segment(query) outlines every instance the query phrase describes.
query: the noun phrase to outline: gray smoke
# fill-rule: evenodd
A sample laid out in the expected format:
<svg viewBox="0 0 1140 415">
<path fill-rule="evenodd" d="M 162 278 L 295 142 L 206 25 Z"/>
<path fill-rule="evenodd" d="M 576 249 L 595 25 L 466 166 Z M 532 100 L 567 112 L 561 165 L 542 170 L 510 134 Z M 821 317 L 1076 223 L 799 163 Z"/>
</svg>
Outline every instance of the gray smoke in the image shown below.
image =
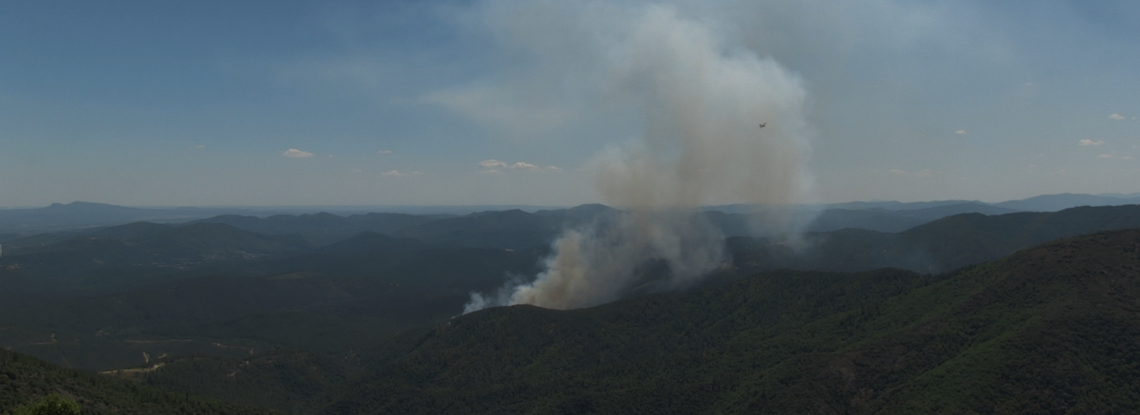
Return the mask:
<svg viewBox="0 0 1140 415">
<path fill-rule="evenodd" d="M 568 30 L 590 28 L 591 33 L 563 33 L 572 38 L 580 34 L 584 44 L 576 44 L 572 55 L 590 61 L 573 66 L 574 75 L 565 79 L 580 80 L 588 98 L 601 108 L 630 107 L 645 120 L 642 132 L 630 142 L 601 150 L 590 165 L 605 203 L 623 209 L 625 213 L 608 221 L 566 230 L 554 243 L 544 271 L 533 282 L 511 286 L 497 295 L 473 294 L 465 312 L 496 305 L 525 304 L 561 309 L 591 306 L 618 299 L 638 282 L 638 268 L 653 260 L 668 265 L 667 289 L 692 283 L 726 262 L 723 234 L 697 213 L 701 206 L 723 203 L 777 205 L 795 201 L 809 191 L 811 182 L 803 167 L 809 151 L 804 114 L 806 94 L 802 81 L 775 62 L 720 37 L 710 24 L 682 17 L 676 8 L 658 4 L 624 5 L 618 10 L 594 2 L 580 8 L 567 8 L 539 2 L 524 8 L 556 7 L 561 13 L 534 13 L 552 21 L 530 23 Z M 768 230 L 781 228 L 779 223 L 763 223 L 757 225 Z"/>
</svg>

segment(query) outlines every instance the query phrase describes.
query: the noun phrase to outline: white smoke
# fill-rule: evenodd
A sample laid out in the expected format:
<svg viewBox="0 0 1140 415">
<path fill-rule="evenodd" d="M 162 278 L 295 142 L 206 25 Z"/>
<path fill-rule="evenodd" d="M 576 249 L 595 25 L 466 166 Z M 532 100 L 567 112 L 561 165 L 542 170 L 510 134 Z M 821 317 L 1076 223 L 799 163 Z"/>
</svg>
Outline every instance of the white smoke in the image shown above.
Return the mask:
<svg viewBox="0 0 1140 415">
<path fill-rule="evenodd" d="M 635 282 L 640 282 L 638 270 L 652 261 L 663 261 L 668 267 L 671 276 L 665 283 L 672 287 L 689 284 L 724 262 L 723 236 L 716 227 L 710 225 L 692 211 L 633 210 L 611 220 L 604 226 L 587 226 L 581 229 L 570 229 L 554 242 L 552 255 L 545 260 L 545 270 L 533 283 L 516 285 L 510 298 L 501 303 L 486 305 L 531 304 L 549 308 L 566 309 L 595 305 L 619 299 Z"/>
<path fill-rule="evenodd" d="M 546 269 L 532 283 L 513 286 L 509 295 L 482 296 L 474 293 L 465 313 L 494 305 L 527 304 L 562 309 L 590 306 L 618 299 L 640 281 L 638 269 L 655 260 L 668 265 L 668 277 L 659 281 L 672 287 L 690 284 L 725 263 L 724 235 L 697 213 L 701 206 L 717 203 L 744 203 L 776 205 L 795 201 L 809 189 L 810 181 L 803 167 L 809 150 L 804 113 L 806 94 L 801 80 L 774 61 L 718 37 L 712 25 L 682 17 L 676 8 L 659 4 L 612 6 L 594 2 L 578 8 L 539 2 L 519 6 L 541 21 L 528 21 L 530 25 L 558 28 L 564 37 L 583 40 L 574 44 L 537 40 L 537 57 L 557 55 L 557 48 L 569 48 L 566 53 L 588 61 L 569 66 L 564 80 L 585 92 L 577 93 L 592 105 L 608 108 L 633 108 L 645 121 L 640 135 L 623 146 L 610 146 L 599 153 L 591 165 L 605 203 L 623 209 L 625 213 L 604 223 L 566 230 L 553 244 L 553 253 L 545 262 Z M 574 32 L 589 27 L 589 33 Z M 764 228 L 779 228 L 769 222 Z"/>
</svg>

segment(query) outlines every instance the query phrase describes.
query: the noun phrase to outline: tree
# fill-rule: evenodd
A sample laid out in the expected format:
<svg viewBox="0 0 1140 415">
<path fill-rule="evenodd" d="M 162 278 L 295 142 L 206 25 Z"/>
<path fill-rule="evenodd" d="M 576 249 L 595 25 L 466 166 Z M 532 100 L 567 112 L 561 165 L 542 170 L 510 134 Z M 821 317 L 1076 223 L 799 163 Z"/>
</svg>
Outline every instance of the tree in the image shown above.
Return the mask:
<svg viewBox="0 0 1140 415">
<path fill-rule="evenodd" d="M 80 405 L 73 399 L 64 396 L 58 393 L 52 393 L 33 403 L 16 408 L 11 415 L 80 415 Z"/>
</svg>

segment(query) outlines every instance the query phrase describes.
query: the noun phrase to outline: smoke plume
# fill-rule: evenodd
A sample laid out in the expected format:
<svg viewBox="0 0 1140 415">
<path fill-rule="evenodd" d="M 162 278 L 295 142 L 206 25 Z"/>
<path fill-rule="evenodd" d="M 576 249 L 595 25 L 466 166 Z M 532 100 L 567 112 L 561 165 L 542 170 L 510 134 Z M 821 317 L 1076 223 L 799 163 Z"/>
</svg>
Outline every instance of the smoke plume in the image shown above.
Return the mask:
<svg viewBox="0 0 1140 415">
<path fill-rule="evenodd" d="M 529 23 L 570 32 L 561 35 L 582 40 L 565 53 L 587 61 L 568 66 L 564 80 L 579 92 L 575 96 L 598 108 L 621 108 L 615 113 L 632 114 L 643 119 L 641 131 L 625 144 L 606 147 L 596 155 L 589 168 L 596 176 L 596 185 L 606 204 L 623 209 L 620 215 L 567 230 L 552 244 L 553 253 L 545 261 L 545 270 L 534 281 L 506 287 L 496 295 L 473 294 L 465 312 L 496 305 L 529 304 L 550 308 L 567 309 L 596 305 L 620 298 L 637 284 L 645 283 L 641 270 L 649 264 L 665 264 L 668 276 L 655 280 L 666 289 L 690 284 L 726 262 L 723 233 L 698 214 L 700 207 L 711 204 L 736 203 L 775 205 L 794 201 L 808 191 L 810 182 L 803 167 L 809 149 L 804 114 L 806 94 L 801 80 L 778 64 L 719 36 L 713 24 L 683 17 L 676 8 L 659 4 L 615 6 L 593 3 L 579 9 L 539 2 L 527 7 L 526 15 L 551 20 Z M 534 40 L 537 57 L 556 56 L 559 48 L 571 47 L 554 41 Z M 554 7 L 561 12 L 536 13 L 533 8 Z M 764 229 L 780 228 L 779 223 L 763 223 Z"/>
</svg>

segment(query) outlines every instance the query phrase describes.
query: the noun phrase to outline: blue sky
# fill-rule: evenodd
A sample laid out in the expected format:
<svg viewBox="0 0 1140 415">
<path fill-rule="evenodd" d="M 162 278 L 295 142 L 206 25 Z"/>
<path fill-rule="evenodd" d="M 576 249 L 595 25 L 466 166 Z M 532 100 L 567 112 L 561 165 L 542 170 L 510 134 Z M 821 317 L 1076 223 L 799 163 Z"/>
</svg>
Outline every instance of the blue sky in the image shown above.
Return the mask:
<svg viewBox="0 0 1140 415">
<path fill-rule="evenodd" d="M 654 201 L 694 203 L 968 199 L 999 201 L 1050 193 L 1140 192 L 1140 15 L 1137 2 L 854 1 L 584 2 L 493 0 L 442 2 L 69 1 L 9 2 L 0 18 L 0 206 L 37 206 L 78 200 L 141 206 L 484 204 L 574 205 L 591 202 L 638 204 L 625 196 L 640 189 L 654 189 Z M 702 96 L 697 105 L 684 98 L 723 84 L 758 96 L 755 109 L 730 92 Z M 709 119 L 770 123 L 765 129 L 724 131 L 701 123 L 707 110 Z M 734 186 L 691 197 L 685 186 L 703 188 L 724 181 Z M 695 55 L 718 70 L 687 67 Z M 704 134 L 754 134 L 744 138 L 706 138 Z M 641 181 L 646 174 L 669 179 Z"/>
</svg>

